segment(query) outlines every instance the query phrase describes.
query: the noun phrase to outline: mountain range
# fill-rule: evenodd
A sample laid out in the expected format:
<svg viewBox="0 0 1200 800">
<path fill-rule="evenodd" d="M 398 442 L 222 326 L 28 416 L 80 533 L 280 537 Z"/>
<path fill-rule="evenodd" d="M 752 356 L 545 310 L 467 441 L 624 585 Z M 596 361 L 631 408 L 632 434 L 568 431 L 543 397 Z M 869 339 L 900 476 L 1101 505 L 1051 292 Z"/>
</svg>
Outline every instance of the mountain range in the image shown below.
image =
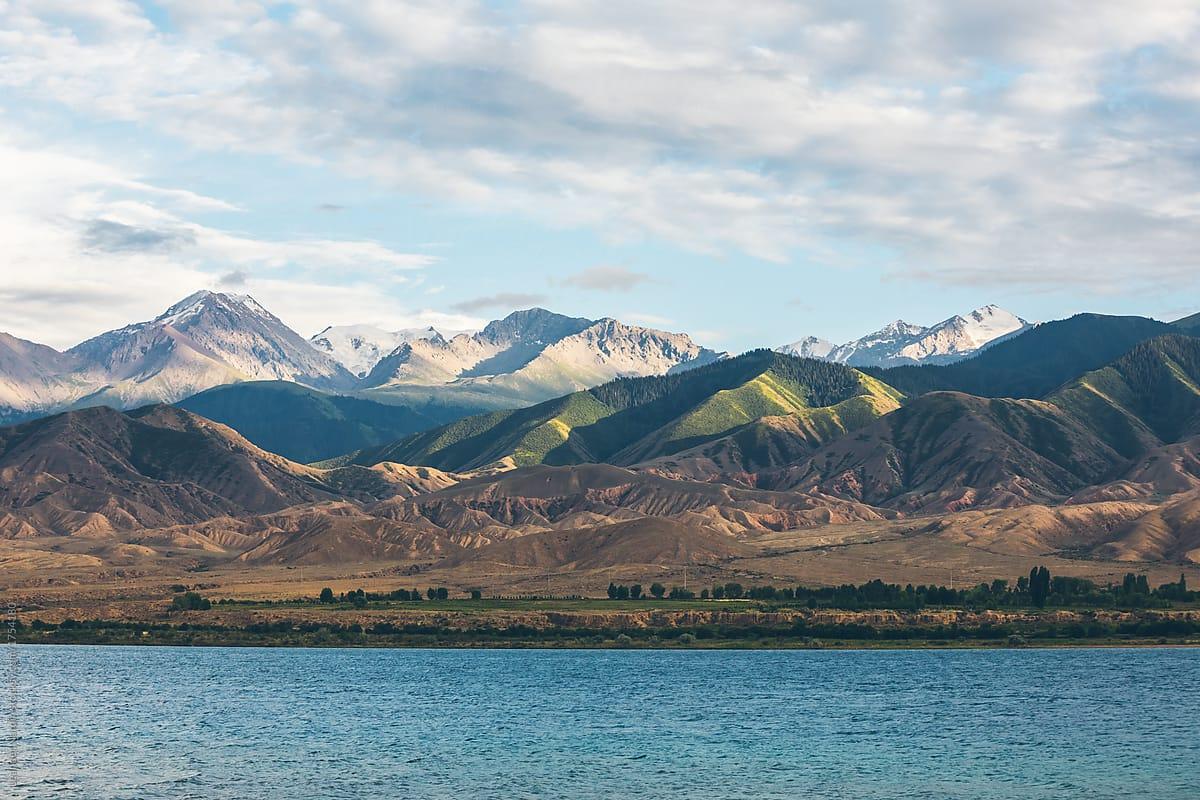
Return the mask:
<svg viewBox="0 0 1200 800">
<path fill-rule="evenodd" d="M 433 329 L 386 332 L 366 326 L 328 328 L 307 341 L 249 296 L 200 291 L 174 305 L 153 319 L 101 334 L 63 352 L 0 333 L 0 421 L 13 421 L 96 404 L 128 409 L 147 404 L 176 402 L 211 388 L 250 381 L 284 381 L 317 390 L 374 397 L 389 405 L 434 406 L 433 417 L 461 416 L 480 410 L 521 406 L 621 376 L 658 374 L 703 364 L 724 356 L 694 344 L 689 337 L 625 324 L 612 319 L 592 320 L 570 318 L 537 308 L 514 313 L 474 334 L 459 333 L 448 339 Z"/>
<path fill-rule="evenodd" d="M 696 345 L 688 336 L 628 325 L 612 319 L 593 320 L 567 317 L 538 308 L 515 312 L 473 334 L 460 334 L 448 340 L 440 335 L 408 340 L 375 364 L 360 385 L 372 394 L 417 401 L 439 398 L 480 398 L 480 403 L 512 408 L 596 385 L 618 376 L 657 375 L 708 364 L 726 355 Z"/>
<path fill-rule="evenodd" d="M 982 398 L 955 392 L 934 392 L 910 399 L 851 367 L 759 351 L 672 376 L 620 380 L 520 411 L 484 415 L 333 462 L 305 466 L 263 451 L 229 428 L 180 409 L 158 406 L 127 412 L 92 407 L 0 430 L 0 531 L 6 539 L 30 542 L 66 535 L 103 563 L 187 557 L 188 563 L 297 564 L 431 560 L 445 569 L 529 567 L 601 571 L 635 564 L 755 562 L 783 532 L 866 530 L 882 545 L 915 536 L 981 553 L 1200 562 L 1200 339 L 1173 334 L 1146 341 L 1103 368 L 1080 375 L 1043 400 Z M 438 465 L 407 465 L 395 460 L 415 456 Z"/>
<path fill-rule="evenodd" d="M 45 563 L 109 570 L 199 569 L 380 562 L 386 570 L 555 570 L 601 576 L 607 571 L 689 564 L 740 575 L 802 570 L 816 555 L 843 571 L 842 548 L 891 567 L 941 557 L 1006 569 L 1035 556 L 1073 564 L 1200 562 L 1200 343 L 1192 317 L 1171 325 L 1144 318 L 1085 314 L 1000 335 L 957 363 L 863 367 L 761 349 L 732 357 L 699 348 L 684 336 L 531 310 L 512 314 L 477 333 L 395 332 L 401 343 L 375 362 L 364 335 L 325 330 L 328 352 L 298 336 L 248 297 L 199 294 L 151 321 L 104 335 L 63 353 L 5 336 L 0 354 L 9 397 L 23 401 L 76 387 L 75 405 L 97 396 L 116 405 L 146 387 L 152 398 L 177 400 L 125 411 L 87 406 L 0 429 L 0 541 Z M 422 401 L 420 393 L 525 398 L 518 406 L 462 416 L 466 405 Z M 179 399 L 161 393 L 202 383 L 216 364 L 239 377 Z M 530 401 L 555 385 L 568 387 L 549 399 Z"/>
<path fill-rule="evenodd" d="M 964 315 L 958 315 L 928 327 L 897 320 L 878 331 L 842 345 L 836 345 L 819 337 L 810 336 L 777 348 L 782 353 L 830 361 L 857 367 L 883 367 L 907 364 L 948 364 L 971 356 L 994 343 L 1019 334 L 1029 329 L 1031 324 L 996 305 L 987 305 Z"/>
</svg>

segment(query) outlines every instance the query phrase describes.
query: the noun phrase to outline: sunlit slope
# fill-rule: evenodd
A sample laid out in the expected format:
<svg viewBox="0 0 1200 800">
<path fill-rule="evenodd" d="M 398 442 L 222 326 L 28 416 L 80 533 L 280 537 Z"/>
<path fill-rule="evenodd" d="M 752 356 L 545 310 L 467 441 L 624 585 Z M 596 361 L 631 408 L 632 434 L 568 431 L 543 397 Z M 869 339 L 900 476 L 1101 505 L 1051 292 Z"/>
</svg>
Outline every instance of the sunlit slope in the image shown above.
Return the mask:
<svg viewBox="0 0 1200 800">
<path fill-rule="evenodd" d="M 380 448 L 359 452 L 350 459 L 362 465 L 390 461 L 464 471 L 501 463 L 520 465 L 601 462 L 631 464 L 673 453 L 725 436 L 767 417 L 790 417 L 817 442 L 862 426 L 899 406 L 900 394 L 879 381 L 847 367 L 765 351 L 754 352 L 682 373 L 658 377 L 623 379 L 527 408 L 472 417 Z"/>
</svg>

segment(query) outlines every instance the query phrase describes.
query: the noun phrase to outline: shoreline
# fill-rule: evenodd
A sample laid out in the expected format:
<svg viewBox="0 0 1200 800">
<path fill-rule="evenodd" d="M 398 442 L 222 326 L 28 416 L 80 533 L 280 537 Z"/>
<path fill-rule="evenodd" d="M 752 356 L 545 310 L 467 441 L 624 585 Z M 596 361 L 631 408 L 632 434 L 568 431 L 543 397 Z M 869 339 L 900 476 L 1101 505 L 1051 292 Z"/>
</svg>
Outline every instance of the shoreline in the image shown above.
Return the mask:
<svg viewBox="0 0 1200 800">
<path fill-rule="evenodd" d="M 557 644 L 535 641 L 482 641 L 467 643 L 407 643 L 385 642 L 356 643 L 272 642 L 268 641 L 192 642 L 168 641 L 151 638 L 118 641 L 82 638 L 73 640 L 22 637 L 4 644 L 49 648 L 78 646 L 97 647 L 220 649 L 336 650 L 492 650 L 600 651 L 627 650 L 670 652 L 675 651 L 804 651 L 893 652 L 903 651 L 1098 650 L 1200 649 L 1200 638 L 1177 640 L 1146 639 L 1128 640 L 1073 640 L 1012 645 L 1005 642 L 947 642 L 927 640 L 876 640 L 872 642 L 833 642 L 816 644 L 797 642 L 743 644 L 729 643 L 695 643 L 688 645 L 657 643 L 616 644 L 611 642 L 589 645 L 576 642 Z"/>
<path fill-rule="evenodd" d="M 738 609 L 606 607 L 604 600 L 560 604 L 522 603 L 496 609 L 453 601 L 417 608 L 388 603 L 366 608 L 311 605 L 217 606 L 205 610 L 173 611 L 158 605 L 109 609 L 105 617 L 83 613 L 72 619 L 65 609 L 22 612 L 8 640 L 26 644 L 72 644 L 161 646 L 415 648 L 474 649 L 704 649 L 708 650 L 819 649 L 1018 649 L 1038 647 L 1105 647 L 1200 646 L 1200 611 L 1194 609 L 1122 611 L 1091 609 L 1060 609 L 1005 611 L 945 609 L 915 611 L 811 609 L 764 607 Z"/>
</svg>

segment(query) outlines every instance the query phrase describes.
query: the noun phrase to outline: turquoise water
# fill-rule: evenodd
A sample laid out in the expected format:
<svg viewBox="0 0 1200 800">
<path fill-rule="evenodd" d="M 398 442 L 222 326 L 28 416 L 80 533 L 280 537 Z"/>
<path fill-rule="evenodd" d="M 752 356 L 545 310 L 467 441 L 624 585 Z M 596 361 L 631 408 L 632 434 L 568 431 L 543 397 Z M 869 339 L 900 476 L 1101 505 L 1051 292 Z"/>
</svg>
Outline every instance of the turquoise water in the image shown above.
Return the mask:
<svg viewBox="0 0 1200 800">
<path fill-rule="evenodd" d="M 13 647 L 0 654 L 6 674 L 3 738 L 5 797 L 86 799 L 233 798 L 746 798 L 1196 798 L 1200 792 L 1200 650 L 1112 650 L 715 652 L 711 651 L 474 651 Z"/>
</svg>

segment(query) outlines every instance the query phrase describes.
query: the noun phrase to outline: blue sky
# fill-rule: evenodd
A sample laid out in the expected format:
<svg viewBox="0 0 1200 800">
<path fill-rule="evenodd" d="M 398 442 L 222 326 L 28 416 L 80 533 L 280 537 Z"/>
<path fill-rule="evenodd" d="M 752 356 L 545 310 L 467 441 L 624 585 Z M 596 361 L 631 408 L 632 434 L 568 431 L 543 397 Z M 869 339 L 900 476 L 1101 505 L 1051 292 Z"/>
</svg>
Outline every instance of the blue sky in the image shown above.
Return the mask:
<svg viewBox="0 0 1200 800">
<path fill-rule="evenodd" d="M 329 324 L 474 326 L 528 304 L 688 332 L 705 344 L 736 351 L 816 335 L 843 342 L 898 318 L 926 324 L 992 302 L 1030 319 L 1052 319 L 1083 310 L 1174 317 L 1200 310 L 1200 152 L 1195 141 L 1200 105 L 1200 12 L 1193 2 L 1156 2 L 1146 9 L 1105 2 L 925 3 L 634 2 L 243 3 L 18 1 L 0 5 L 0 165 L 9 186 L 0 201 L 0 300 L 8 333 L 61 347 L 158 311 L 199 287 L 248 292 L 306 336 Z"/>
</svg>

